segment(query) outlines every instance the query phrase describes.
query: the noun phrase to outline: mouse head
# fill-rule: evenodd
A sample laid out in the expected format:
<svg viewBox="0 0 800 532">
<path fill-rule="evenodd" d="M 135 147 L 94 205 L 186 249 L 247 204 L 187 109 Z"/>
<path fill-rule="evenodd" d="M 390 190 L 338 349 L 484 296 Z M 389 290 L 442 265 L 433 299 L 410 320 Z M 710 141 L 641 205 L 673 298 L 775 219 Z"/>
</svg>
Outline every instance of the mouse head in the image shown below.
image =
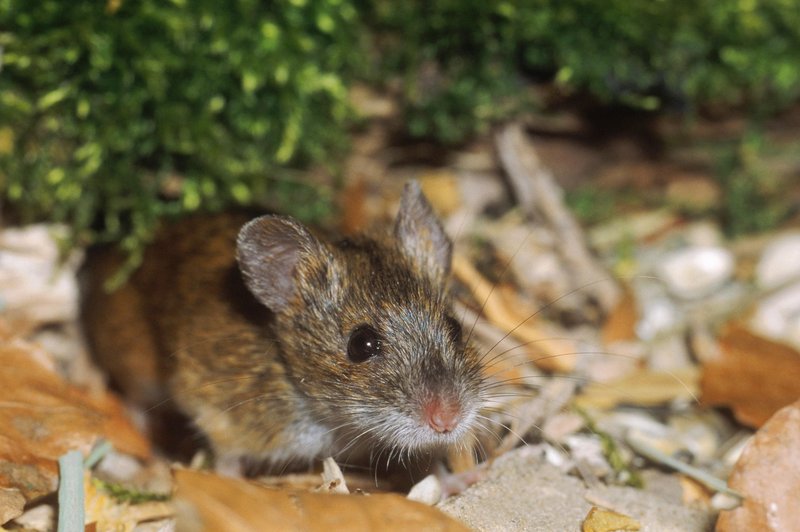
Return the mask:
<svg viewBox="0 0 800 532">
<path fill-rule="evenodd" d="M 238 259 L 247 286 L 257 299 L 274 312 L 276 335 L 280 340 L 289 375 L 320 420 L 336 431 L 341 450 L 356 440 L 402 450 L 428 449 L 460 442 L 473 429 L 480 404 L 480 365 L 476 353 L 463 339 L 460 324 L 452 315 L 446 288 L 453 246 L 416 182 L 406 185 L 393 230 L 382 235 L 349 239 L 333 244 L 320 240 L 301 224 L 287 217 L 263 216 L 243 226 L 238 239 Z"/>
</svg>

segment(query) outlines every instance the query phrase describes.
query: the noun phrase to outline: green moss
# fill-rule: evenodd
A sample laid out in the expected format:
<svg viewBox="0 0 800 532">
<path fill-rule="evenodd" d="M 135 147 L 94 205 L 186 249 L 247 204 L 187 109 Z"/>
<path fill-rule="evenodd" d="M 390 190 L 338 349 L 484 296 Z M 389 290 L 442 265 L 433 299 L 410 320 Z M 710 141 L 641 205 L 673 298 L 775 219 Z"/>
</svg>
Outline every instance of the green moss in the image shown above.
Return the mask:
<svg viewBox="0 0 800 532">
<path fill-rule="evenodd" d="M 209 0 L 189 2 L 150 0 L 128 2 L 0 0 L 0 43 L 5 51 L 0 87 L 0 119 L 12 134 L 11 146 L 0 155 L 3 191 L 28 218 L 43 218 L 71 223 L 81 241 L 121 240 L 124 247 L 134 249 L 150 237 L 154 223 L 161 216 L 200 209 L 215 209 L 238 203 L 275 203 L 275 197 L 309 200 L 309 185 L 287 186 L 291 168 L 322 161 L 343 145 L 341 132 L 348 117 L 345 75 L 353 62 L 357 48 L 353 5 L 346 0 L 322 0 L 297 3 L 269 3 L 245 0 L 222 3 Z M 324 212 L 325 198 L 315 194 L 299 213 L 311 217 Z"/>
<path fill-rule="evenodd" d="M 496 2 L 473 0 L 411 0 L 401 3 L 377 0 L 366 3 L 384 53 L 386 71 L 404 76 L 406 100 L 412 133 L 450 140 L 462 139 L 497 119 L 510 116 L 531 103 L 524 90 L 526 82 L 537 79 L 555 82 L 566 93 L 582 93 L 601 101 L 650 110 L 669 108 L 688 111 L 705 106 L 745 106 L 757 113 L 773 112 L 796 100 L 800 94 L 800 63 L 795 59 L 800 48 L 800 10 L 792 0 L 723 0 L 705 3 L 682 0 L 663 2 L 632 2 L 625 0 L 504 0 Z"/>
<path fill-rule="evenodd" d="M 789 217 L 792 211 L 792 200 L 783 192 L 786 184 L 767 169 L 764 162 L 767 149 L 762 133 L 756 128 L 752 128 L 734 145 L 724 150 L 719 157 L 718 178 L 723 187 L 724 199 L 720 207 L 720 216 L 726 230 L 732 237 L 748 233 L 770 230 Z"/>
<path fill-rule="evenodd" d="M 297 176 L 312 163 L 335 167 L 343 152 L 350 115 L 346 92 L 356 78 L 382 84 L 400 80 L 404 120 L 409 134 L 455 144 L 537 104 L 529 89 L 531 80 L 555 83 L 564 93 L 651 110 L 670 108 L 690 111 L 703 106 L 743 106 L 761 117 L 796 101 L 800 92 L 800 11 L 791 0 L 721 0 L 713 3 L 564 0 L 448 0 L 393 2 L 386 0 L 305 0 L 301 1 L 123 0 L 0 0 L 0 45 L 3 51 L 0 79 L 0 193 L 27 218 L 67 222 L 79 241 L 117 241 L 132 252 L 149 238 L 159 217 L 240 204 L 265 204 L 306 217 L 319 217 L 329 206 L 329 197 Z M 745 184 L 730 183 L 731 197 L 746 197 Z"/>
<path fill-rule="evenodd" d="M 92 481 L 97 489 L 107 494 L 112 498 L 120 503 L 139 504 L 147 502 L 162 501 L 168 501 L 171 495 L 164 494 L 144 492 L 129 488 L 119 484 L 93 478 Z"/>
</svg>

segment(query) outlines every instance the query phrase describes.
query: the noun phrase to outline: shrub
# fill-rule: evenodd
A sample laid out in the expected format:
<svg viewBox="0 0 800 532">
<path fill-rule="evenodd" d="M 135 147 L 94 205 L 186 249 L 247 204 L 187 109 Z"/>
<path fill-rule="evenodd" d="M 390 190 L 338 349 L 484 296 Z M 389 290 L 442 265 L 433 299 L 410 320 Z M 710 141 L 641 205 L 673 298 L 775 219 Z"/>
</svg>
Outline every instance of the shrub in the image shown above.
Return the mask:
<svg viewBox="0 0 800 532">
<path fill-rule="evenodd" d="M 81 241 L 114 240 L 133 252 L 148 238 L 158 216 L 271 200 L 283 209 L 306 217 L 323 212 L 326 198 L 297 172 L 310 163 L 336 161 L 348 124 L 347 89 L 356 76 L 380 83 L 401 78 L 405 124 L 412 135 L 456 143 L 533 103 L 528 90 L 530 80 L 552 80 L 566 92 L 645 109 L 743 106 L 756 113 L 769 113 L 796 100 L 800 91 L 800 13 L 793 0 L 744 0 L 646 2 L 575 0 L 405 0 L 291 0 L 284 2 L 257 0 L 106 0 L 0 0 L 0 46 L 3 50 L 0 89 L 0 193 L 27 217 L 67 222 Z"/>
<path fill-rule="evenodd" d="M 341 130 L 347 117 L 347 87 L 343 77 L 357 56 L 358 15 L 350 0 L 293 0 L 289 2 L 186 0 L 109 0 L 107 4 L 93 0 L 0 0 L 0 43 L 4 50 L 0 89 L 0 115 L 6 147 L 0 160 L 4 193 L 27 215 L 70 223 L 83 240 L 120 240 L 128 250 L 138 249 L 160 215 L 262 200 L 272 195 L 315 200 L 311 210 L 320 209 L 319 195 L 292 180 L 289 168 L 323 160 L 341 141 Z"/>
<path fill-rule="evenodd" d="M 370 16 L 384 51 L 387 70 L 405 75 L 405 91 L 409 126 L 413 133 L 457 142 L 496 119 L 518 111 L 527 80 L 552 80 L 567 92 L 579 91 L 600 101 L 653 110 L 668 108 L 691 112 L 699 107 L 746 107 L 754 113 L 770 113 L 796 101 L 800 92 L 800 10 L 794 0 L 721 0 L 714 2 L 675 0 L 664 2 L 631 2 L 627 0 L 502 0 L 494 3 L 477 0 L 411 0 L 401 3 L 379 0 L 370 3 Z"/>
</svg>

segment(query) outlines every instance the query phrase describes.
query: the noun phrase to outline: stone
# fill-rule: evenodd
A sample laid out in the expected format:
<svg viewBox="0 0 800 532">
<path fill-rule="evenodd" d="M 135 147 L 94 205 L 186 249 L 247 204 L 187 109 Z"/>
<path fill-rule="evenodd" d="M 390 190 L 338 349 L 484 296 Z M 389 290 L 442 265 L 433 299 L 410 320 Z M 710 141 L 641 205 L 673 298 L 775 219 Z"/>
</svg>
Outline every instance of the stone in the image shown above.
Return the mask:
<svg viewBox="0 0 800 532">
<path fill-rule="evenodd" d="M 796 444 L 800 439 L 800 400 L 776 412 L 748 443 L 729 478 L 729 487 L 744 496 L 743 504 L 734 510 L 721 512 L 717 525 L 717 532 L 729 532 L 745 530 L 781 531 L 800 530 L 800 447 Z"/>
<path fill-rule="evenodd" d="M 699 299 L 710 295 L 719 289 L 732 278 L 734 271 L 734 259 L 732 253 L 724 248 L 716 246 L 692 246 L 675 251 L 667 255 L 657 269 L 659 275 L 673 294 L 681 298 L 689 300 Z"/>
<path fill-rule="evenodd" d="M 761 287 L 766 289 L 775 287 L 794 279 L 800 279 L 800 232 L 792 232 L 775 239 L 765 248 L 757 265 L 755 275 L 757 284 Z"/>
<path fill-rule="evenodd" d="M 542 459 L 540 448 L 524 447 L 502 455 L 493 463 L 486 477 L 459 495 L 450 498 L 439 505 L 440 509 L 465 523 L 474 530 L 491 531 L 529 531 L 580 530 L 584 519 L 593 506 L 599 506 L 632 517 L 641 523 L 643 531 L 679 530 L 687 532 L 708 530 L 713 522 L 711 513 L 701 509 L 687 507 L 679 499 L 664 496 L 658 492 L 618 486 L 586 488 L 582 480 L 563 473 Z"/>
</svg>

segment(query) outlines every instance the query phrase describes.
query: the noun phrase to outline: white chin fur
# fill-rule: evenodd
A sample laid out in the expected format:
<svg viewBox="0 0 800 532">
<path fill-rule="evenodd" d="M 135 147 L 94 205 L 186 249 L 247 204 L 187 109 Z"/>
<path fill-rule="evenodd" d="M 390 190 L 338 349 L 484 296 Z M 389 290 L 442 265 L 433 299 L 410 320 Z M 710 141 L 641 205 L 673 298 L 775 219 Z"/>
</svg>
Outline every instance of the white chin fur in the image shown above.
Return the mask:
<svg viewBox="0 0 800 532">
<path fill-rule="evenodd" d="M 476 419 L 476 412 L 472 409 L 464 413 L 455 430 L 445 433 L 439 433 L 420 420 L 398 413 L 383 417 L 377 423 L 373 420 L 374 429 L 371 433 L 377 435 L 378 439 L 387 447 L 404 449 L 410 451 L 422 451 L 434 448 L 441 448 L 457 444 L 462 441 L 471 431 Z"/>
</svg>

